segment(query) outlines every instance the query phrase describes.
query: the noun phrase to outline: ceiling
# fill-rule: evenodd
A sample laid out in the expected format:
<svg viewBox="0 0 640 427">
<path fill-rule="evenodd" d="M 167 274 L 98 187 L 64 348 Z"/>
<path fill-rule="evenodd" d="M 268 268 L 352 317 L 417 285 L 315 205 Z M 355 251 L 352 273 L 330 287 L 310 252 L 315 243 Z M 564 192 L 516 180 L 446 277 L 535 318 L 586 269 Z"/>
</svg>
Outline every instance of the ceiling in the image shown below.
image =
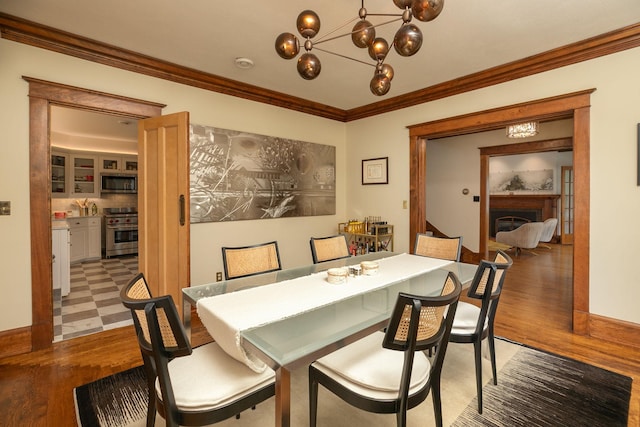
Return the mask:
<svg viewBox="0 0 640 427">
<path fill-rule="evenodd" d="M 386 60 L 396 70 L 390 92 L 384 97 L 376 97 L 368 90 L 374 67 L 314 50 L 322 64 L 322 71 L 315 80 L 308 81 L 298 77 L 295 60 L 284 60 L 275 53 L 274 40 L 282 32 L 296 33 L 296 17 L 304 9 L 311 8 L 320 16 L 321 28 L 317 39 L 340 27 L 331 37 L 351 30 L 354 22 L 341 26 L 357 16 L 361 0 L 315 0 L 297 1 L 275 0 L 245 3 L 225 1 L 195 0 L 180 2 L 169 0 L 116 0 L 97 2 L 82 0 L 0 0 L 0 12 L 11 15 L 194 69 L 336 108 L 347 110 L 394 97 L 517 60 L 640 22 L 640 2 L 636 0 L 613 0 L 606 2 L 595 0 L 494 0 L 490 2 L 447 0 L 439 17 L 430 22 L 415 21 L 425 37 L 421 50 L 412 57 L 401 57 L 392 50 Z M 365 50 L 356 48 L 347 36 L 317 46 L 372 63 Z M 364 0 L 369 14 L 402 12 L 389 0 Z M 377 35 L 391 41 L 399 24 L 398 22 L 377 28 Z M 239 69 L 233 64 L 237 57 L 247 57 L 256 64 L 250 69 Z M 370 16 L 369 20 L 375 24 L 390 18 Z"/>
</svg>

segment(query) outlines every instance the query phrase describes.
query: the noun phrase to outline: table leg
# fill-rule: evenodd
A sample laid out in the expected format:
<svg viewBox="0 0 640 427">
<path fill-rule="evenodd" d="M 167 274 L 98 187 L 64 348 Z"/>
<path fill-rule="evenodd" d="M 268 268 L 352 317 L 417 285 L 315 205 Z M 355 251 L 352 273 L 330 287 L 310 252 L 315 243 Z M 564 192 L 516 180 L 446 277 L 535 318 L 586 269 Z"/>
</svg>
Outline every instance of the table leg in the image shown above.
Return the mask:
<svg viewBox="0 0 640 427">
<path fill-rule="evenodd" d="M 187 301 L 183 299 L 183 325 L 185 329 L 188 339 L 191 340 L 191 304 Z"/>
<path fill-rule="evenodd" d="M 275 413 L 276 417 L 275 424 L 276 427 L 290 427 L 290 406 L 291 396 L 290 372 L 285 368 L 281 367 L 276 370 L 275 397 Z"/>
</svg>

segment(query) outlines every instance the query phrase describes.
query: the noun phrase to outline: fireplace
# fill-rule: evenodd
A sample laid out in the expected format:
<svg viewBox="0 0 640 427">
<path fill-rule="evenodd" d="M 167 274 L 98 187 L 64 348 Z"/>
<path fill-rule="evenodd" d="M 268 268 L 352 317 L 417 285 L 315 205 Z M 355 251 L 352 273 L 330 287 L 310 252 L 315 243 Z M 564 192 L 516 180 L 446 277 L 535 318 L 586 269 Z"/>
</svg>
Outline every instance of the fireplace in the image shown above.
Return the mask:
<svg viewBox="0 0 640 427">
<path fill-rule="evenodd" d="M 542 221 L 542 210 L 524 209 L 490 209 L 490 227 L 489 229 L 491 237 L 495 237 L 496 233 L 500 231 L 510 231 L 528 222 L 533 222 Z"/>
<path fill-rule="evenodd" d="M 536 222 L 544 221 L 548 218 L 557 217 L 557 202 L 561 196 L 557 194 L 531 195 L 516 194 L 518 195 L 490 195 L 490 201 L 489 224 L 489 236 L 494 238 L 497 231 L 505 231 L 529 221 Z M 521 218 L 509 222 L 505 220 L 496 224 L 497 219 L 507 217 Z"/>
</svg>

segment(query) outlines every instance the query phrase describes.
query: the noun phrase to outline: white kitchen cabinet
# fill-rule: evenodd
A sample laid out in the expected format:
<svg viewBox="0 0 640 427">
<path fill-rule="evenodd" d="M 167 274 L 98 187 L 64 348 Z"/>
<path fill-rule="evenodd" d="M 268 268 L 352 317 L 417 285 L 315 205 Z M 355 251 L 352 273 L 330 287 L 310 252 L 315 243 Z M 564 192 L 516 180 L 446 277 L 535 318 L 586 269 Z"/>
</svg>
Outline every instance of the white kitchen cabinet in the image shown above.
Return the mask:
<svg viewBox="0 0 640 427">
<path fill-rule="evenodd" d="M 71 247 L 70 252 L 70 262 L 72 263 L 101 258 L 101 222 L 100 217 L 75 217 L 68 219 L 70 234 Z"/>
<path fill-rule="evenodd" d="M 69 161 L 69 157 L 68 154 L 51 150 L 51 185 L 52 197 L 57 198 L 67 198 L 69 194 L 68 185 L 68 176 L 67 169 Z"/>
<path fill-rule="evenodd" d="M 71 177 L 72 182 L 71 189 L 71 193 L 72 197 L 89 198 L 99 197 L 99 190 L 97 175 L 98 175 L 97 164 L 97 156 L 82 154 L 73 154 L 71 157 L 71 168 L 72 166 Z"/>
<path fill-rule="evenodd" d="M 70 291 L 70 238 L 69 229 L 67 225 L 58 224 L 53 226 L 52 233 L 52 267 L 53 289 L 61 289 L 61 296 L 67 296 Z"/>
<path fill-rule="evenodd" d="M 106 156 L 100 156 L 100 168 L 101 172 L 112 172 L 133 173 L 137 173 L 138 169 L 138 161 L 137 156 L 125 156 L 110 155 Z"/>
</svg>

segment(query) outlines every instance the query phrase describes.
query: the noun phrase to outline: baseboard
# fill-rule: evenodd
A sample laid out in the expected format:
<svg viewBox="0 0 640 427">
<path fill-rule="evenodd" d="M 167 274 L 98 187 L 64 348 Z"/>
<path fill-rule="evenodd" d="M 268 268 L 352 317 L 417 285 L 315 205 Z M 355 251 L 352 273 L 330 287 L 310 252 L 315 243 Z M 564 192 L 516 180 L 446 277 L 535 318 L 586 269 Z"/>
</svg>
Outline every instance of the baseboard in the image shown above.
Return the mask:
<svg viewBox="0 0 640 427">
<path fill-rule="evenodd" d="M 640 348 L 640 325 L 635 323 L 619 320 L 597 315 L 589 314 L 589 336 L 607 341 L 634 347 Z"/>
<path fill-rule="evenodd" d="M 31 352 L 32 347 L 31 326 L 0 332 L 0 358 L 5 357 L 27 353 Z"/>
</svg>

